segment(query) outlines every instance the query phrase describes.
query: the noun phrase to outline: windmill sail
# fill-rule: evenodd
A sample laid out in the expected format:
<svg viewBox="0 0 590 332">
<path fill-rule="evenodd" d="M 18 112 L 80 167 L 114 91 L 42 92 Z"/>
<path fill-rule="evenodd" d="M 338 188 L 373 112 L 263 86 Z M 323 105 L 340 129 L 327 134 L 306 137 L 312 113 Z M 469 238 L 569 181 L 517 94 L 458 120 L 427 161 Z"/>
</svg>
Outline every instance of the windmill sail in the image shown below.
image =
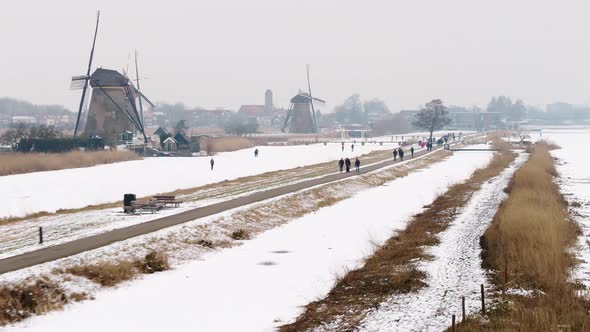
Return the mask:
<svg viewBox="0 0 590 332">
<path fill-rule="evenodd" d="M 100 11 L 97 12 L 97 17 L 95 31 L 90 55 L 88 67 L 85 77 L 80 76 L 72 78 L 72 85 L 77 86 L 79 85 L 77 84 L 74 85 L 74 82 L 83 81 L 82 86 L 82 95 L 80 101 L 78 113 L 74 133 L 74 137 L 76 136 L 79 127 L 80 119 L 87 90 L 88 86 L 88 82 L 90 78 L 90 75 L 94 53 L 100 18 Z"/>
</svg>

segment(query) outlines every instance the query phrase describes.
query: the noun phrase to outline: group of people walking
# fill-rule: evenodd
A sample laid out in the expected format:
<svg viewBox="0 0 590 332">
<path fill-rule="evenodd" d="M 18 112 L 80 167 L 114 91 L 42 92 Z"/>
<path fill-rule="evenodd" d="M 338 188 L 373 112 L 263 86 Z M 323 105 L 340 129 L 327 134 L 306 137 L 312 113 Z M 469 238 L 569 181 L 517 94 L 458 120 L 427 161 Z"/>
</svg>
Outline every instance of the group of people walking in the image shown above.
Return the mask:
<svg viewBox="0 0 590 332">
<path fill-rule="evenodd" d="M 351 164 L 352 164 L 349 158 L 348 157 L 345 159 L 341 158 L 338 163 L 339 168 L 340 172 L 343 172 L 345 167 L 347 173 L 350 172 Z M 357 156 L 354 164 L 356 169 L 356 173 L 359 174 L 360 172 L 360 167 L 361 163 Z"/>
<path fill-rule="evenodd" d="M 400 161 L 404 161 L 403 160 L 405 154 L 404 150 L 400 147 L 397 149 L 393 148 L 393 155 L 394 161 L 396 161 L 398 156 L 399 156 Z M 413 159 L 414 155 L 414 149 L 413 145 L 410 149 L 411 156 Z"/>
</svg>

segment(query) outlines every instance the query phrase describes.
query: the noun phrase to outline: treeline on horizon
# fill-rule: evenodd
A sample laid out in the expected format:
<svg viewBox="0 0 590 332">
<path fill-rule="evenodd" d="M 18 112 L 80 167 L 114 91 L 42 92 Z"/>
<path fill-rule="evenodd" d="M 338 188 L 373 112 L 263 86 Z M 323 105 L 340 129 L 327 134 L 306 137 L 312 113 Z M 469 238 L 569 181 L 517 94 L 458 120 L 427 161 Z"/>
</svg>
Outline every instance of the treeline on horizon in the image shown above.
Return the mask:
<svg viewBox="0 0 590 332">
<path fill-rule="evenodd" d="M 6 98 L 0 98 L 0 114 L 8 115 L 13 116 L 19 116 L 38 115 L 42 114 L 47 115 L 57 115 L 69 114 L 73 113 L 62 105 L 37 105 L 27 101 L 19 100 L 18 99 L 5 97 Z"/>
</svg>

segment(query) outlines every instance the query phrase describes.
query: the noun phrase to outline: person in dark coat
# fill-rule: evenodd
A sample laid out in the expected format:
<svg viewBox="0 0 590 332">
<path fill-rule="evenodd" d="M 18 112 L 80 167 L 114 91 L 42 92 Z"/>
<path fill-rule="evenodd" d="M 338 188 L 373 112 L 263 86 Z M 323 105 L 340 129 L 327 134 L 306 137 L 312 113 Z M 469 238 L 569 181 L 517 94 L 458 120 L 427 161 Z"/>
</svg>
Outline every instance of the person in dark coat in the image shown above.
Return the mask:
<svg viewBox="0 0 590 332">
<path fill-rule="evenodd" d="M 346 158 L 345 161 L 346 171 L 347 173 L 350 172 L 351 162 L 349 158 Z"/>
<path fill-rule="evenodd" d="M 354 144 L 351 144 L 351 151 L 354 152 Z"/>
<path fill-rule="evenodd" d="M 359 174 L 360 172 L 360 164 L 361 164 L 359 159 L 357 157 L 355 163 L 356 173 Z"/>
<path fill-rule="evenodd" d="M 257 149 L 255 149 L 254 153 L 255 157 L 258 157 L 259 150 Z"/>
<path fill-rule="evenodd" d="M 345 163 L 343 159 L 341 158 L 338 163 L 340 172 L 343 172 L 344 164 Z"/>
<path fill-rule="evenodd" d="M 398 154 L 400 158 L 400 161 L 403 161 L 404 152 L 402 148 L 400 147 L 398 150 Z"/>
<path fill-rule="evenodd" d="M 410 149 L 412 159 L 414 156 L 414 149 L 413 145 Z"/>
<path fill-rule="evenodd" d="M 341 145 L 342 151 L 344 151 L 344 143 L 343 141 Z"/>
<path fill-rule="evenodd" d="M 394 161 L 396 161 L 397 156 L 398 152 L 397 149 L 394 148 L 393 153 Z"/>
<path fill-rule="evenodd" d="M 214 167 L 214 160 L 212 157 L 210 161 L 211 169 L 212 171 Z"/>
</svg>

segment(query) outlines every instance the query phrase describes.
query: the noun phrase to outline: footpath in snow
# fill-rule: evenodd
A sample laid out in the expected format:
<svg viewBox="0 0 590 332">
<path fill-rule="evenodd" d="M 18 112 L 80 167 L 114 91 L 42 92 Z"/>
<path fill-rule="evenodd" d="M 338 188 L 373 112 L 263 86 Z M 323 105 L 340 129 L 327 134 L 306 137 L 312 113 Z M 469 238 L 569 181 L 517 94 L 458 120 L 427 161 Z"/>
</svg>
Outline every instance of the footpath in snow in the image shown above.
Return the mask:
<svg viewBox="0 0 590 332">
<path fill-rule="evenodd" d="M 497 177 L 482 185 L 481 189 L 473 195 L 466 206 L 444 232 L 440 234 L 440 244 L 429 249 L 427 253 L 433 256 L 432 260 L 418 263 L 417 268 L 427 273 L 426 286 L 417 292 L 395 296 L 384 303 L 377 309 L 368 313 L 361 325 L 360 331 L 442 331 L 449 327 L 452 314 L 461 317 L 461 297 L 465 296 L 467 314 L 476 313 L 480 308 L 480 284 L 488 285 L 487 277 L 481 265 L 479 240 L 491 222 L 499 205 L 506 196 L 503 190 L 508 184 L 513 174 L 526 159 L 527 155 L 520 155 L 511 166 L 507 168 Z"/>
<path fill-rule="evenodd" d="M 212 253 L 203 260 L 183 265 L 174 270 L 148 276 L 115 289 L 99 292 L 94 300 L 70 305 L 62 312 L 56 312 L 33 318 L 3 330 L 18 331 L 211 331 L 272 331 L 276 327 L 292 321 L 300 314 L 304 305 L 327 294 L 338 276 L 360 264 L 362 259 L 374 251 L 373 243 L 383 243 L 397 230 L 404 228 L 408 220 L 452 184 L 465 181 L 475 169 L 485 166 L 492 156 L 489 151 L 456 154 L 430 168 L 420 170 L 376 188 L 359 193 L 352 198 L 323 209 L 266 232 L 240 246 Z"/>
<path fill-rule="evenodd" d="M 348 145 L 343 152 L 338 144 L 314 144 L 294 146 L 258 146 L 260 153 L 258 158 L 254 158 L 254 148 L 214 155 L 215 164 L 214 171 L 210 170 L 209 157 L 177 158 L 162 157 L 90 167 L 4 176 L 0 176 L 0 218 L 19 217 L 43 211 L 54 212 L 60 209 L 72 209 L 122 200 L 124 193 L 133 193 L 139 196 L 147 196 L 159 193 L 195 187 L 267 172 L 304 166 L 346 158 L 352 158 L 374 151 L 392 149 L 392 145 L 366 144 L 356 144 L 353 153 Z"/>
</svg>

